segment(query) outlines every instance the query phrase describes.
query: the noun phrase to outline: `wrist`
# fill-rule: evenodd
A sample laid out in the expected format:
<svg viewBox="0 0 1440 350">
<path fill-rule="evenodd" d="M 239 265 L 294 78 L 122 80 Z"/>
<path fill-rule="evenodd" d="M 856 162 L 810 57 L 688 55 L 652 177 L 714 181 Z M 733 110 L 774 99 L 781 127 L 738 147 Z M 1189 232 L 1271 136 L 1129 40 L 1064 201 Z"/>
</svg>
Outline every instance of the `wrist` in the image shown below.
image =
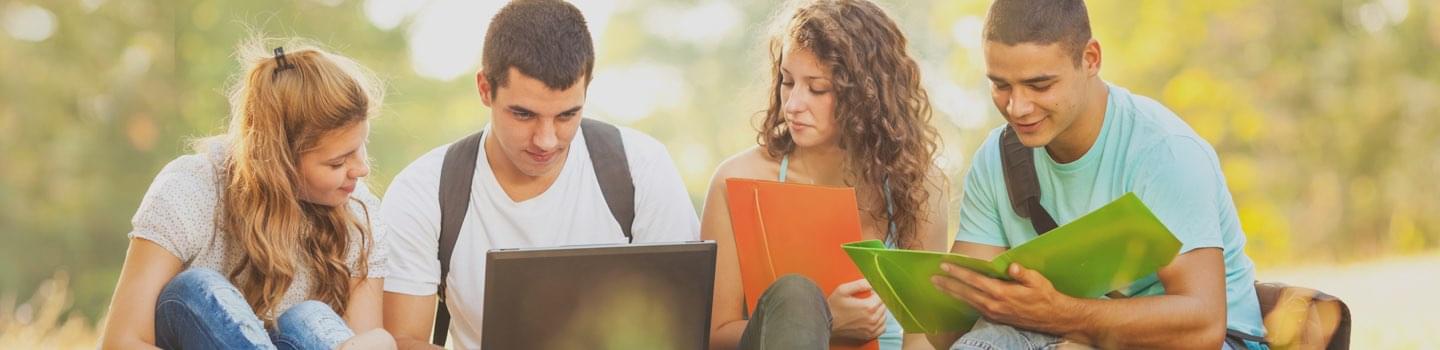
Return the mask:
<svg viewBox="0 0 1440 350">
<path fill-rule="evenodd" d="M 1089 343 L 1089 329 L 1092 318 L 1090 313 L 1094 310 L 1085 300 L 1061 294 L 1057 300 L 1056 317 L 1051 318 L 1051 331 L 1055 334 L 1067 339 L 1077 340 Z"/>
</svg>

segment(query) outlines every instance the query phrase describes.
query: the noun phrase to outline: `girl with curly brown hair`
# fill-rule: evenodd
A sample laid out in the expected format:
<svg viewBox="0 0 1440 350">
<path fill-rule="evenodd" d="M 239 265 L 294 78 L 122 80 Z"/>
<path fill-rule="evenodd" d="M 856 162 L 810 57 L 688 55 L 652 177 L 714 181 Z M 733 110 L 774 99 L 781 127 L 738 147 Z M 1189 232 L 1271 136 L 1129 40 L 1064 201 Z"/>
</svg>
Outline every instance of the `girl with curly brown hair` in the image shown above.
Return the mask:
<svg viewBox="0 0 1440 350">
<path fill-rule="evenodd" d="M 719 244 L 710 340 L 713 348 L 823 348 L 832 343 L 860 343 L 878 338 L 883 349 L 901 347 L 900 329 L 864 278 L 840 285 L 827 297 L 809 279 L 793 275 L 780 278 L 767 289 L 756 309 L 745 315 L 739 264 L 725 194 L 725 178 L 749 178 L 855 188 L 861 216 L 862 239 L 879 239 L 898 249 L 946 250 L 947 180 L 932 161 L 939 142 L 936 130 L 930 125 L 931 109 L 916 62 L 907 53 L 907 40 L 894 21 L 879 6 L 867 0 L 817 0 L 791 3 L 791 9 L 783 11 L 769 45 L 772 81 L 768 108 L 764 111 L 756 146 L 733 156 L 721 164 L 712 179 L 702 218 L 702 236 Z M 927 346 L 924 336 L 916 333 L 903 342 L 909 346 Z"/>
</svg>

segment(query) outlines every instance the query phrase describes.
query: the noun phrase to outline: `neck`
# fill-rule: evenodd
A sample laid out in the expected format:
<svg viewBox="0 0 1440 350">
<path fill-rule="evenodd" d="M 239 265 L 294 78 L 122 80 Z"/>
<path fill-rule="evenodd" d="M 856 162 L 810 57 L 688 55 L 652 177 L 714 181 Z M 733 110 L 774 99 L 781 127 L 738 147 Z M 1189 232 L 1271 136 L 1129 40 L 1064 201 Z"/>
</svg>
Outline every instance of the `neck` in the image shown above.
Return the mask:
<svg viewBox="0 0 1440 350">
<path fill-rule="evenodd" d="M 1046 150 L 1055 162 L 1063 164 L 1073 162 L 1084 156 L 1095 144 L 1103 126 L 1108 103 L 1109 92 L 1106 84 L 1098 78 L 1094 78 L 1085 94 L 1085 105 L 1078 116 L 1067 129 L 1056 136 L 1053 142 L 1046 146 Z"/>
<path fill-rule="evenodd" d="M 845 184 L 846 173 L 843 168 L 845 153 L 836 145 L 827 145 L 807 148 L 798 146 L 790 156 L 790 168 L 792 174 L 797 174 L 815 184 L 840 186 Z"/>
<path fill-rule="evenodd" d="M 503 150 L 501 149 L 497 139 L 487 136 L 482 144 L 485 149 L 485 160 L 489 165 L 499 185 L 511 200 L 518 202 L 524 201 L 538 196 L 543 193 L 557 180 L 566 160 L 568 153 L 556 155 L 562 164 L 549 173 L 538 176 L 531 176 L 520 171 L 514 164 L 507 160 Z"/>
</svg>

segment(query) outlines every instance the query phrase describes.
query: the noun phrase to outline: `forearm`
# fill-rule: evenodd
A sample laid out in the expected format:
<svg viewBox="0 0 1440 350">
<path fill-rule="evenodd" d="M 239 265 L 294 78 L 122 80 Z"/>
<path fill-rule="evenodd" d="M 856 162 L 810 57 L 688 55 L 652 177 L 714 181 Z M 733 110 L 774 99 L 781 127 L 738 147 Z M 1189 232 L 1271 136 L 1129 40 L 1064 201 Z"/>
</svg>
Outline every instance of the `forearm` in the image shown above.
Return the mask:
<svg viewBox="0 0 1440 350">
<path fill-rule="evenodd" d="M 428 341 L 416 339 L 411 337 L 407 337 L 396 335 L 395 340 L 397 348 L 403 350 L 422 350 L 441 349 L 441 348 L 430 343 Z"/>
<path fill-rule="evenodd" d="M 1223 305 L 1217 310 L 1211 309 L 1199 298 L 1182 295 L 1162 295 L 1158 296 L 1110 300 L 1074 299 L 1065 312 L 1057 313 L 1056 321 L 1042 327 L 1041 331 L 1060 335 L 1069 340 L 1105 348 L 1185 348 L 1216 349 L 1221 347 L 1225 332 L 1225 311 Z"/>
<path fill-rule="evenodd" d="M 741 338 L 748 323 L 747 320 L 741 319 L 727 322 L 715 328 L 712 333 L 710 339 L 710 349 L 715 350 L 721 350 L 738 349 Z"/>
<path fill-rule="evenodd" d="M 158 350 L 159 348 L 154 345 L 137 338 L 114 338 L 107 336 L 102 341 L 100 349 L 153 349 Z"/>
</svg>

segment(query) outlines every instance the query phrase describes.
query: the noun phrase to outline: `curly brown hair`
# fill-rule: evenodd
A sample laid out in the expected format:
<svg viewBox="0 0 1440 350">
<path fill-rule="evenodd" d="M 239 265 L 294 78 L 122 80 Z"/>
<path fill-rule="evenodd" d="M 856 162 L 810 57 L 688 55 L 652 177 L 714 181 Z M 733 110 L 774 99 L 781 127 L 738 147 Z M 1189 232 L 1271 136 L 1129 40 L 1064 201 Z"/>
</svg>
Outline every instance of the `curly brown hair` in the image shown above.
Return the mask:
<svg viewBox="0 0 1440 350">
<path fill-rule="evenodd" d="M 886 236 L 903 248 L 917 248 L 922 245 L 917 237 L 921 224 L 928 220 L 924 207 L 930 195 L 926 182 L 938 144 L 938 133 L 930 123 L 932 111 L 926 90 L 922 87 L 918 64 L 907 54 L 907 40 L 894 21 L 877 4 L 864 0 L 816 0 L 791 4 L 793 9 L 778 17 L 785 24 L 776 26 L 769 43 L 772 83 L 768 109 L 764 111 L 756 142 L 774 159 L 795 152 L 796 145 L 786 125 L 780 97 L 781 81 L 780 66 L 785 44 L 790 42 L 815 54 L 832 75 L 836 95 L 835 118 L 840 131 L 839 146 L 846 154 L 847 183 L 862 191 L 871 191 L 882 199 L 888 182 L 894 208 L 893 223 L 897 226 L 893 236 Z M 883 222 L 887 214 L 884 205 L 869 211 L 873 218 Z"/>
</svg>

